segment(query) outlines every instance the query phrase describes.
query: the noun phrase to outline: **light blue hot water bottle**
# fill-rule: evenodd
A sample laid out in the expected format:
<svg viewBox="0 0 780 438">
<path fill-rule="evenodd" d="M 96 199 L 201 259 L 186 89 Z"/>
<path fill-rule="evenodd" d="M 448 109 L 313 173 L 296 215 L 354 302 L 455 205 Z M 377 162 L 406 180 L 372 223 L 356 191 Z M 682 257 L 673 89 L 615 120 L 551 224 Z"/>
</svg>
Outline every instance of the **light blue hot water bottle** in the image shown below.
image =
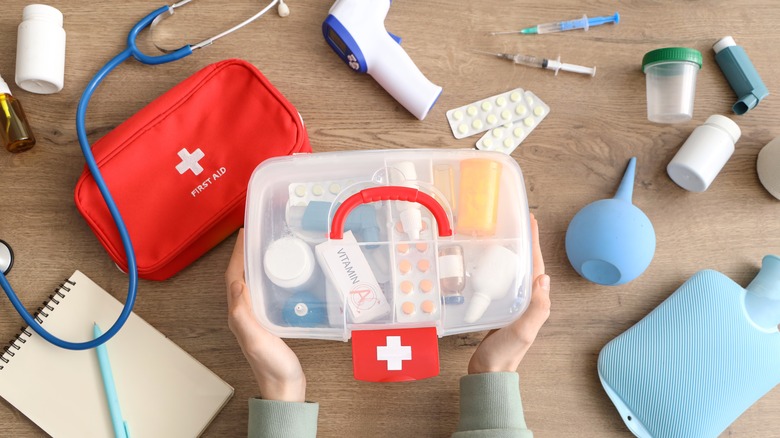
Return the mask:
<svg viewBox="0 0 780 438">
<path fill-rule="evenodd" d="M 642 320 L 606 345 L 599 354 L 598 371 L 603 385 L 629 429 L 638 437 L 670 438 L 693 437 L 716 437 L 756 401 L 780 383 L 780 257 L 765 256 L 761 271 L 745 290 L 720 272 L 709 270 L 699 271 Z"/>
</svg>

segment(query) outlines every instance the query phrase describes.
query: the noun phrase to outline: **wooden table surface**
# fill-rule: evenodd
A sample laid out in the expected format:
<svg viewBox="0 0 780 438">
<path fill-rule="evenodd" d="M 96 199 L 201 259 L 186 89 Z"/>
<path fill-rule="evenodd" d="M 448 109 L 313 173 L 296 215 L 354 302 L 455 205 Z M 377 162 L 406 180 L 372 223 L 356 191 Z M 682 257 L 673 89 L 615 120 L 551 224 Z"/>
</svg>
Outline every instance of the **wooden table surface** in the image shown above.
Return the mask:
<svg viewBox="0 0 780 438">
<path fill-rule="evenodd" d="M 91 141 L 97 140 L 163 92 L 206 65 L 227 58 L 242 58 L 256 65 L 302 114 L 315 152 L 396 148 L 471 148 L 477 137 L 455 140 L 444 117 L 447 110 L 518 87 L 533 91 L 551 107 L 551 113 L 512 155 L 523 169 L 530 206 L 540 222 L 542 248 L 552 283 L 552 315 L 519 368 L 526 423 L 538 437 L 631 437 L 601 386 L 596 371 L 596 357 L 604 344 L 637 322 L 697 270 L 713 267 L 745 286 L 757 272 L 764 254 L 780 253 L 780 204 L 761 187 L 754 164 L 761 147 L 780 134 L 778 98 L 771 96 L 743 117 L 730 112 L 735 96 L 715 62 L 711 44 L 729 34 L 745 48 L 771 92 L 780 91 L 780 78 L 772 71 L 780 62 L 780 11 L 775 0 L 663 1 L 659 0 L 523 2 L 489 0 L 466 2 L 396 0 L 384 24 L 403 39 L 403 47 L 427 77 L 443 87 L 444 93 L 424 121 L 417 121 L 369 76 L 353 74 L 324 43 L 320 28 L 332 0 L 288 1 L 292 14 L 283 20 L 274 11 L 248 27 L 179 62 L 153 67 L 127 61 L 102 84 L 90 107 L 87 124 Z M 50 3 L 64 13 L 68 41 L 64 90 L 54 95 L 33 95 L 14 86 L 16 31 L 26 1 L 6 0 L 0 18 L 0 72 L 25 108 L 39 143 L 30 151 L 14 155 L 0 150 L 0 177 L 5 193 L 0 210 L 0 237 L 13 245 L 17 261 L 9 278 L 29 309 L 35 309 L 59 282 L 78 268 L 123 301 L 127 277 L 118 271 L 75 208 L 72 191 L 85 163 L 74 133 L 78 96 L 97 69 L 122 49 L 132 24 L 161 5 L 154 1 L 132 0 L 95 2 L 54 0 Z M 458 416 L 458 381 L 484 332 L 440 339 L 441 375 L 425 381 L 400 384 L 371 384 L 352 380 L 350 343 L 309 340 L 289 340 L 307 372 L 309 399 L 320 402 L 319 436 L 442 437 L 454 432 Z M 237 389 L 234 397 L 206 431 L 206 437 L 240 436 L 246 433 L 247 399 L 258 394 L 250 370 L 227 324 L 223 275 L 236 237 L 229 238 L 167 282 L 141 281 L 136 312 Z M 587 203 L 613 195 L 629 157 L 638 157 L 634 202 L 650 217 L 658 237 L 654 261 L 639 279 L 619 287 L 601 287 L 578 277 L 567 260 L 563 241 L 569 220 Z M 653 124 L 646 119 L 645 79 L 640 67 L 644 52 L 669 45 L 700 49 L 705 63 L 698 77 L 693 121 L 674 125 Z M 724 114 L 737 121 L 743 132 L 736 151 L 712 186 L 705 193 L 690 193 L 673 184 L 664 168 L 689 134 L 711 114 Z M 161 39 L 170 46 L 200 40 L 258 9 L 257 1 L 199 1 L 184 8 L 163 25 Z M 780 436 L 780 392 L 777 388 L 754 405 L 725 431 L 730 437 Z M 486 31 L 513 29 L 566 18 L 612 14 L 619 8 L 621 24 L 555 35 L 486 37 Z M 527 68 L 474 53 L 473 49 L 515 52 L 551 57 L 560 54 L 565 62 L 598 67 L 596 78 Z M 42 432 L 7 402 L 0 403 L 0 436 L 41 436 Z M 0 339 L 12 338 L 22 323 L 7 299 L 0 299 Z"/>
</svg>

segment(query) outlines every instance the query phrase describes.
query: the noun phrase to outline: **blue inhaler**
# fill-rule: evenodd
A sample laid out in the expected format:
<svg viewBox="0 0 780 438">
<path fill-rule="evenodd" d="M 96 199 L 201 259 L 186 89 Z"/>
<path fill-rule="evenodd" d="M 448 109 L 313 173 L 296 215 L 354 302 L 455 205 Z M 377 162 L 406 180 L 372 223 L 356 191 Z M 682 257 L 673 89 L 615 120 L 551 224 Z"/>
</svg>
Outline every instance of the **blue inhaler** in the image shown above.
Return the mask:
<svg viewBox="0 0 780 438">
<path fill-rule="evenodd" d="M 738 98 L 732 109 L 737 115 L 741 115 L 753 108 L 764 98 L 769 95 L 768 90 L 743 48 L 737 45 L 731 35 L 723 38 L 713 45 L 716 61 Z"/>
<path fill-rule="evenodd" d="M 346 64 L 356 72 L 369 74 L 392 96 L 411 113 L 420 120 L 424 119 L 440 95 L 443 88 L 434 84 L 425 77 L 400 45 L 401 38 L 388 32 L 385 28 L 384 21 L 389 9 L 391 0 L 337 0 L 331 8 L 327 17 L 322 26 L 323 35 L 327 43 Z"/>
</svg>

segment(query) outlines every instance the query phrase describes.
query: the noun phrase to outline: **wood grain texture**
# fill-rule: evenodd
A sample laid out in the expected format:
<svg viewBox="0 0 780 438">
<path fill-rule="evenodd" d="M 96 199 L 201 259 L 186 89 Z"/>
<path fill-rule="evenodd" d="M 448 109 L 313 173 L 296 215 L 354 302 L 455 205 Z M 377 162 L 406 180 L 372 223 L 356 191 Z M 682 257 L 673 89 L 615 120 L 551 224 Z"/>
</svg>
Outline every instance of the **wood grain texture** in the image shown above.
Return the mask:
<svg viewBox="0 0 780 438">
<path fill-rule="evenodd" d="M 466 2 L 395 0 L 385 27 L 404 38 L 403 46 L 424 73 L 445 91 L 424 122 L 416 120 L 367 76 L 354 75 L 329 49 L 319 31 L 331 0 L 289 1 L 292 14 L 283 20 L 273 12 L 247 28 L 177 63 L 153 67 L 127 61 L 101 85 L 88 112 L 88 131 L 93 142 L 181 80 L 210 63 L 235 56 L 254 63 L 303 115 L 315 152 L 393 148 L 470 148 L 476 138 L 454 140 L 445 119 L 446 110 L 517 87 L 532 90 L 552 108 L 549 116 L 513 154 L 523 170 L 530 204 L 540 223 L 543 253 L 552 282 L 552 315 L 519 369 L 526 420 L 538 437 L 631 437 L 599 383 L 595 363 L 600 347 L 644 316 L 698 269 L 715 268 L 745 286 L 756 273 L 763 255 L 780 252 L 780 204 L 763 190 L 754 171 L 758 150 L 780 133 L 780 104 L 773 94 L 747 115 L 737 118 L 729 111 L 736 98 L 714 61 L 711 44 L 728 34 L 746 49 L 770 91 L 780 90 L 780 78 L 773 69 L 780 64 L 780 11 L 775 0 L 659 0 L 522 2 L 493 0 Z M 75 110 L 80 93 L 97 69 L 123 48 L 128 29 L 160 2 L 135 0 L 97 2 L 53 0 L 49 3 L 64 12 L 68 42 L 64 91 L 52 96 L 32 95 L 13 86 L 16 32 L 25 1 L 5 0 L 0 18 L 0 72 L 25 107 L 39 142 L 33 150 L 15 156 L 0 150 L 0 173 L 5 192 L 0 211 L 0 237 L 12 244 L 18 258 L 10 279 L 30 310 L 38 306 L 61 280 L 78 268 L 123 301 L 127 279 L 114 266 L 73 205 L 73 189 L 84 164 L 75 136 Z M 441 339 L 441 376 L 423 382 L 395 384 L 369 384 L 352 380 L 350 344 L 324 341 L 289 340 L 308 376 L 308 399 L 320 401 L 319 436 L 444 437 L 455 431 L 458 413 L 458 382 L 483 332 Z M 247 399 L 258 393 L 251 372 L 227 326 L 223 274 L 235 240 L 231 237 L 168 282 L 141 281 L 136 312 L 236 388 L 235 396 L 206 432 L 208 437 L 243 436 L 247 426 Z M 613 195 L 629 157 L 639 158 L 633 200 L 653 221 L 658 241 L 654 262 L 638 280 L 620 287 L 600 287 L 584 281 L 570 268 L 563 240 L 569 219 L 586 203 Z M 679 45 L 697 48 L 704 54 L 704 68 L 699 72 L 693 121 L 677 125 L 657 125 L 646 120 L 645 81 L 640 68 L 643 53 L 656 48 Z M 714 113 L 735 117 L 743 132 L 734 155 L 707 192 L 696 194 L 679 189 L 666 175 L 665 166 L 695 126 Z M 258 9 L 257 1 L 199 0 L 182 9 L 161 27 L 160 41 L 170 46 L 198 41 Z M 775 389 L 741 416 L 725 433 L 735 437 L 780 437 L 780 390 Z M 621 24 L 556 35 L 488 37 L 486 31 L 513 29 L 564 18 L 612 13 L 619 8 Z M 561 57 L 566 62 L 599 67 L 596 78 L 526 68 L 474 53 L 472 48 Z M 43 433 L 9 404 L 0 402 L 0 436 L 33 437 Z M 6 299 L 0 299 L 0 339 L 10 339 L 23 324 Z"/>
</svg>

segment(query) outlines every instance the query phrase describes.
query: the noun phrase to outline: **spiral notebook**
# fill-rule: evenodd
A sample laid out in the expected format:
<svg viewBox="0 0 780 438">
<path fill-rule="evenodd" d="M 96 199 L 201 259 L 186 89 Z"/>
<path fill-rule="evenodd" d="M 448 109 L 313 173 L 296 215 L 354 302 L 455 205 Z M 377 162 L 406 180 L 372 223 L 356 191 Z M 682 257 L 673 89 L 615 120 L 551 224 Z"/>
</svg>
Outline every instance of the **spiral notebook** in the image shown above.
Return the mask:
<svg viewBox="0 0 780 438">
<path fill-rule="evenodd" d="M 106 343 L 123 416 L 133 437 L 194 437 L 201 434 L 233 394 L 232 387 L 133 312 L 120 332 Z M 0 356 L 0 395 L 51 436 L 58 437 L 114 437 L 95 350 L 75 351 L 62 349 L 47 342 L 27 327 Z M 107 330 L 121 312 L 123 305 L 81 272 L 76 271 L 56 292 L 37 317 L 42 326 L 54 334 L 67 340 L 84 341 L 91 339 L 94 322 Z"/>
</svg>

